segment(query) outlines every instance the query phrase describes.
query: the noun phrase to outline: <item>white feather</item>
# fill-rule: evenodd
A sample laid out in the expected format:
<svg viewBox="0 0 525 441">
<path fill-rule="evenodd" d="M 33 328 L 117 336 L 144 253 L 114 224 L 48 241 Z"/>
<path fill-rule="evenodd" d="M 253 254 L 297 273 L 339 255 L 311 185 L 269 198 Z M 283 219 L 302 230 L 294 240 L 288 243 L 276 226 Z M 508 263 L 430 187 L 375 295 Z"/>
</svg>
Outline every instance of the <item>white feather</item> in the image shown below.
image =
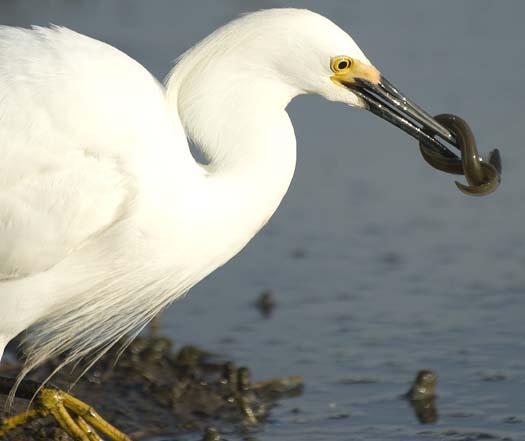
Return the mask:
<svg viewBox="0 0 525 441">
<path fill-rule="evenodd" d="M 28 329 L 26 340 L 27 362 L 20 377 L 49 358 L 68 350 L 67 363 L 105 350 L 122 336 L 136 333 L 160 310 L 238 252 L 273 214 L 289 186 L 295 165 L 295 136 L 285 108 L 294 95 L 314 92 L 355 106 L 357 97 L 330 81 L 329 57 L 345 54 L 368 61 L 350 37 L 327 19 L 309 11 L 286 9 L 263 11 L 242 17 L 218 30 L 182 57 L 163 88 L 141 65 L 113 47 L 61 27 L 26 29 L 0 27 L 0 344 L 0 348 L 21 331 Z M 192 137 L 211 162 L 205 167 L 192 159 L 184 130 Z"/>
</svg>

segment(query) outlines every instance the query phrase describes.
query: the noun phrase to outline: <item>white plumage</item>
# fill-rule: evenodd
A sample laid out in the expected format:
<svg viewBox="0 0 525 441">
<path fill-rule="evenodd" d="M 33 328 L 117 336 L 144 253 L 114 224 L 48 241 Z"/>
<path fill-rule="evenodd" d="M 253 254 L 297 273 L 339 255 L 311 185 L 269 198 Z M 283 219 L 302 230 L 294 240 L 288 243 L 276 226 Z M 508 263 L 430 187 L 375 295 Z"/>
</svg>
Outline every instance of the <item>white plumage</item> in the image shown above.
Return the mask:
<svg viewBox="0 0 525 441">
<path fill-rule="evenodd" d="M 164 89 L 145 68 L 119 50 L 101 42 L 60 27 L 24 29 L 0 27 L 0 357 L 6 343 L 26 328 L 28 361 L 20 377 L 47 358 L 67 350 L 71 361 L 90 353 L 99 354 L 126 333 L 135 335 L 158 311 L 238 252 L 270 218 L 287 190 L 295 165 L 295 136 L 285 108 L 294 95 L 317 92 L 329 99 L 360 106 L 360 100 L 348 89 L 331 80 L 330 58 L 344 54 L 369 65 L 368 61 L 349 35 L 325 18 L 305 10 L 284 9 L 256 12 L 222 27 L 183 56 L 169 76 Z M 192 158 L 186 138 L 191 137 L 210 163 L 201 166 Z"/>
</svg>

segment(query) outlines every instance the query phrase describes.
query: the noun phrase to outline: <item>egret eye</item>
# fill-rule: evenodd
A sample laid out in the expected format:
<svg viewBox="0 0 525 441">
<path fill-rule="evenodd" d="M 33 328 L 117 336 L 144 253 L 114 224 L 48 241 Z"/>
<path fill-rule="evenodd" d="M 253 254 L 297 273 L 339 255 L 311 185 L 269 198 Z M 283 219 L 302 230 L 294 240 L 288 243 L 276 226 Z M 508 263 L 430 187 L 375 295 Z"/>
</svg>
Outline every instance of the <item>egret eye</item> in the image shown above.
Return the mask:
<svg viewBox="0 0 525 441">
<path fill-rule="evenodd" d="M 346 70 L 350 68 L 352 64 L 352 60 L 350 58 L 346 57 L 336 57 L 332 59 L 331 64 L 331 68 L 333 72 L 340 72 Z"/>
</svg>

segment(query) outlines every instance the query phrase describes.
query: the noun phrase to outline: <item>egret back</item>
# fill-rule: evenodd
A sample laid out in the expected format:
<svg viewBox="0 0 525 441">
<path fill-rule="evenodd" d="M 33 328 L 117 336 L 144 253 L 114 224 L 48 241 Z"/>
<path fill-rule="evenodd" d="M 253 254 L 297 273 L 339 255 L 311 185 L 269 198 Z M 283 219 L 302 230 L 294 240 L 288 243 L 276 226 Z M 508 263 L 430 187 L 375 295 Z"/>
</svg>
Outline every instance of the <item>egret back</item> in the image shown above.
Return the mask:
<svg viewBox="0 0 525 441">
<path fill-rule="evenodd" d="M 141 193 L 153 176 L 158 180 L 165 174 L 183 177 L 193 163 L 182 128 L 167 111 L 164 89 L 141 65 L 115 48 L 64 28 L 35 28 L 31 30 L 0 27 L 0 244 L 0 341 L 7 341 L 27 327 L 40 323 L 30 334 L 34 339 L 32 366 L 61 350 L 77 345 L 77 353 L 85 353 L 108 340 L 128 330 L 117 319 L 101 327 L 98 336 L 80 343 L 83 333 L 94 329 L 98 319 L 105 320 L 114 312 L 118 299 L 122 303 L 152 280 L 135 275 L 116 288 L 127 271 L 139 273 L 138 261 L 148 259 L 134 243 L 144 234 L 133 221 L 144 198 Z M 136 309 L 136 321 L 127 311 L 129 324 L 140 327 L 148 318 L 147 311 Z M 106 309 L 106 316 L 92 314 L 96 308 L 93 304 L 81 314 L 82 306 L 97 301 Z M 167 295 L 159 291 L 165 301 L 153 300 L 148 309 L 157 310 L 165 304 Z"/>
</svg>

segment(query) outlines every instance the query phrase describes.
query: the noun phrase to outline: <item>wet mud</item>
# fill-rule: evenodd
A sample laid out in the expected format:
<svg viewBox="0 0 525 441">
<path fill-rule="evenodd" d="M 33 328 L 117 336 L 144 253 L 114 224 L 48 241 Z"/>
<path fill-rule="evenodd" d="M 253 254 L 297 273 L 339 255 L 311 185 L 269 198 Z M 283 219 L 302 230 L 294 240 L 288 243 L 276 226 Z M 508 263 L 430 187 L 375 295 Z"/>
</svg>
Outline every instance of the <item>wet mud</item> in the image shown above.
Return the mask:
<svg viewBox="0 0 525 441">
<path fill-rule="evenodd" d="M 78 398 L 93 406 L 104 418 L 131 436 L 133 440 L 173 439 L 192 432 L 204 440 L 220 440 L 224 434 L 241 434 L 260 431 L 277 400 L 302 394 L 303 381 L 301 377 L 290 377 L 254 382 L 250 379 L 250 369 L 238 366 L 220 356 L 192 346 L 175 348 L 169 339 L 161 337 L 138 337 L 121 356 L 117 363 L 118 349 L 112 350 L 99 360 L 78 382 L 71 391 Z M 33 421 L 12 431 L 5 437 L 5 441 L 33 441 L 38 440 L 65 441 L 70 439 L 50 417 Z M 66 391 L 82 370 L 65 368 L 53 378 L 52 383 Z M 34 380 L 42 380 L 54 370 L 61 360 L 52 360 L 32 374 L 30 378 Z M 15 362 L 0 368 L 0 376 L 15 376 L 18 368 Z M 26 400 L 16 399 L 12 413 L 24 411 L 28 404 Z M 0 405 L 3 409 L 5 397 L 0 395 Z"/>
</svg>

